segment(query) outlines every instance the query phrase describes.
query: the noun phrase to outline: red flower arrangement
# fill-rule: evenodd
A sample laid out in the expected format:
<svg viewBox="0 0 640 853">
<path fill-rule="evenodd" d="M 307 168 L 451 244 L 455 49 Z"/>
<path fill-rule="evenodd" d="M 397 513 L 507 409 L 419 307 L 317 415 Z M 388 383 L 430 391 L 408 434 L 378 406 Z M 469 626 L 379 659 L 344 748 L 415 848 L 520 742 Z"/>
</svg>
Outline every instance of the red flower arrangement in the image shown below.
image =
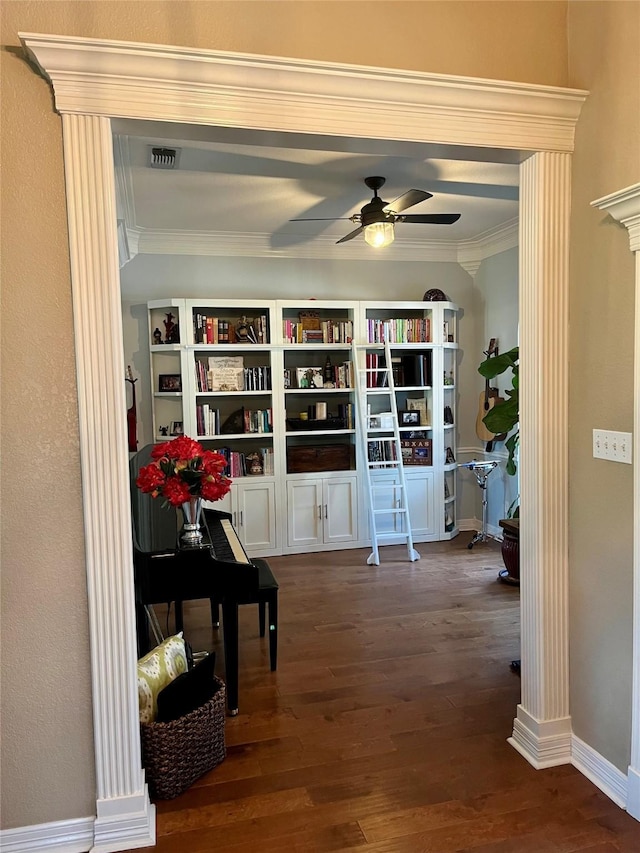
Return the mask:
<svg viewBox="0 0 640 853">
<path fill-rule="evenodd" d="M 154 461 L 141 469 L 135 483 L 139 489 L 155 498 L 162 495 L 169 504 L 177 507 L 199 496 L 208 501 L 217 501 L 230 491 L 232 481 L 222 473 L 227 465 L 225 457 L 218 453 L 204 450 L 200 443 L 186 436 L 181 436 L 154 447 L 151 456 Z"/>
</svg>

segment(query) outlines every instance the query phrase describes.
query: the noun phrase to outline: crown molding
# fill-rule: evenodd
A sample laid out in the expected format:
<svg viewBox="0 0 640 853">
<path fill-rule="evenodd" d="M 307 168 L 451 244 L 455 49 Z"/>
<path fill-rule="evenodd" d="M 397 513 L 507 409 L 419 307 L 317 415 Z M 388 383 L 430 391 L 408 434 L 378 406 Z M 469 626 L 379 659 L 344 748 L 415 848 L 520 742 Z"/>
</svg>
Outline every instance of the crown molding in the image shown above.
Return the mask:
<svg viewBox="0 0 640 853">
<path fill-rule="evenodd" d="M 482 232 L 475 237 L 458 243 L 458 262 L 481 260 L 518 246 L 519 238 L 519 218 L 517 217 L 495 227 Z"/>
<path fill-rule="evenodd" d="M 351 241 L 337 246 L 335 238 L 322 235 L 305 242 L 283 246 L 273 246 L 271 234 L 217 231 L 205 232 L 170 230 L 151 230 L 139 229 L 138 252 L 142 254 L 165 254 L 228 257 L 293 258 L 344 260 L 387 260 L 411 262 L 430 261 L 457 262 L 457 244 L 436 241 L 404 240 L 399 245 L 397 241 L 382 251 L 373 249 L 362 241 Z"/>
<path fill-rule="evenodd" d="M 518 246 L 518 220 L 515 219 L 481 234 L 472 240 L 458 242 L 414 239 L 394 243 L 382 252 L 371 248 L 362 241 L 351 241 L 337 246 L 335 238 L 319 235 L 312 240 L 286 246 L 273 246 L 270 234 L 264 233 L 146 229 L 135 226 L 127 227 L 130 254 L 161 254 L 230 257 L 293 258 L 344 260 L 388 260 L 410 262 L 437 262 L 458 263 L 474 276 L 483 259 Z"/>
<path fill-rule="evenodd" d="M 591 202 L 591 206 L 607 212 L 618 222 L 622 224 L 628 229 L 631 248 L 631 252 L 640 251 L 640 183 L 626 188 Z"/>
<path fill-rule="evenodd" d="M 22 43 L 44 76 L 52 82 L 58 112 L 129 118 L 137 118 L 301 132 L 425 141 L 467 145 L 472 138 L 475 145 L 529 151 L 573 151 L 575 124 L 587 92 L 582 90 L 390 69 L 239 53 L 66 36 L 20 33 Z M 380 113 L 382 104 L 390 120 L 381 126 Z"/>
</svg>

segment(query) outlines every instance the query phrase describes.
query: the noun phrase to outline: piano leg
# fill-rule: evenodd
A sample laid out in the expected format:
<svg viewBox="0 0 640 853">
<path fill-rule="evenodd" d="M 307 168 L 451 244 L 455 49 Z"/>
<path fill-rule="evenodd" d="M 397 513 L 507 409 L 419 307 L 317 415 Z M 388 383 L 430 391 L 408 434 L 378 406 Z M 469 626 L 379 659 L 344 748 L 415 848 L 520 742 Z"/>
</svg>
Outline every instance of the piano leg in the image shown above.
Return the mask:
<svg viewBox="0 0 640 853">
<path fill-rule="evenodd" d="M 215 629 L 219 628 L 219 604 L 218 600 L 214 598 L 210 598 L 211 615 L 212 627 Z"/>
<path fill-rule="evenodd" d="M 176 634 L 184 630 L 183 607 L 183 602 L 175 600 L 174 604 L 175 610 L 175 618 Z"/>
<path fill-rule="evenodd" d="M 270 667 L 271 671 L 275 671 L 277 667 L 277 650 L 278 638 L 277 634 L 278 618 L 278 593 L 275 589 L 268 599 L 269 607 L 269 639 L 270 661 Z M 264 608 L 264 605 L 261 601 L 261 607 Z M 261 636 L 264 636 L 264 632 L 262 632 Z"/>
<path fill-rule="evenodd" d="M 223 632 L 225 667 L 225 676 L 227 692 L 227 709 L 230 716 L 238 715 L 238 603 L 228 597 L 223 600 L 222 606 L 223 618 Z"/>
<path fill-rule="evenodd" d="M 260 637 L 265 637 L 266 621 L 266 605 L 264 600 L 259 600 L 259 629 Z"/>
</svg>

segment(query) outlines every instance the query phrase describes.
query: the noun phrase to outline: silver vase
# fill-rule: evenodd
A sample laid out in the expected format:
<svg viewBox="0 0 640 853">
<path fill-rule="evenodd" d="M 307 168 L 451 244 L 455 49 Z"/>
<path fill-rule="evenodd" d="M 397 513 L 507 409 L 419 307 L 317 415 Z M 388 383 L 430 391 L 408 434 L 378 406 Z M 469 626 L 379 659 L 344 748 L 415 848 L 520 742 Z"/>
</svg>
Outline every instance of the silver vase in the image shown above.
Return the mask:
<svg viewBox="0 0 640 853">
<path fill-rule="evenodd" d="M 203 535 L 200 526 L 200 519 L 202 507 L 202 498 L 198 497 L 193 497 L 188 501 L 183 503 L 182 508 L 184 519 L 183 531 L 181 535 L 181 540 L 183 547 L 197 547 L 202 543 Z"/>
</svg>

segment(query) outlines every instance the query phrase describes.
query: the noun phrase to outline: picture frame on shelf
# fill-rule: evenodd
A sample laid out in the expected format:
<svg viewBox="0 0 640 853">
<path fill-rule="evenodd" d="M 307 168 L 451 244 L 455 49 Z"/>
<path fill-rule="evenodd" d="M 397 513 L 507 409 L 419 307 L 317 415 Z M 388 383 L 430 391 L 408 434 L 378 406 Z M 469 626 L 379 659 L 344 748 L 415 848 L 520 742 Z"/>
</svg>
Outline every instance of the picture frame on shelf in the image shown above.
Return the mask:
<svg viewBox="0 0 640 853">
<path fill-rule="evenodd" d="M 408 398 L 406 402 L 407 404 L 407 410 L 418 412 L 419 416 L 418 425 L 423 426 L 429 426 L 429 418 L 427 406 L 427 400 L 424 398 Z"/>
<path fill-rule="evenodd" d="M 170 436 L 180 436 L 184 434 L 183 423 L 182 421 L 173 421 L 171 423 Z"/>
<path fill-rule="evenodd" d="M 398 410 L 400 426 L 420 426 L 420 412 L 417 410 Z"/>
<path fill-rule="evenodd" d="M 182 392 L 182 379 L 180 374 L 160 374 L 158 378 L 158 388 L 159 392 L 171 392 L 178 393 Z"/>
<path fill-rule="evenodd" d="M 300 389 L 316 389 L 324 387 L 323 369 L 319 367 L 296 367 L 296 374 L 297 387 Z"/>
</svg>

